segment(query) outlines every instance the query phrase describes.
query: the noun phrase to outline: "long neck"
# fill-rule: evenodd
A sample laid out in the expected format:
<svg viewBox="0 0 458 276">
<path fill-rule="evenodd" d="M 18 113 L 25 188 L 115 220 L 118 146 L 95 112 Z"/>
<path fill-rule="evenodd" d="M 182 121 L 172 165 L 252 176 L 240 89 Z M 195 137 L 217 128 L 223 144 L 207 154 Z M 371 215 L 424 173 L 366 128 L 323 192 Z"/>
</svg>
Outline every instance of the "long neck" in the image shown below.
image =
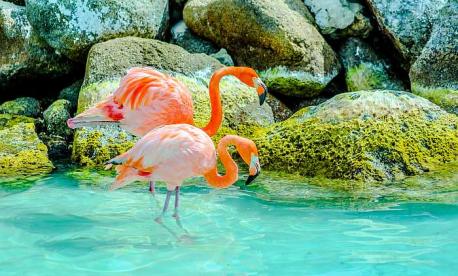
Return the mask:
<svg viewBox="0 0 458 276">
<path fill-rule="evenodd" d="M 220 175 L 217 170 L 217 165 L 204 175 L 204 176 L 209 184 L 213 187 L 218 188 L 225 188 L 231 185 L 237 181 L 238 177 L 238 168 L 235 162 L 230 155 L 227 148 L 231 145 L 237 143 L 235 136 L 228 135 L 223 138 L 219 143 L 217 149 L 218 155 L 225 169 L 226 173 L 225 175 Z"/>
<path fill-rule="evenodd" d="M 227 75 L 233 74 L 234 67 L 225 67 L 215 72 L 211 78 L 209 86 L 209 91 L 211 110 L 211 116 L 210 120 L 206 126 L 201 129 L 210 136 L 215 135 L 222 124 L 223 116 L 220 93 L 219 85 L 222 78 Z"/>
</svg>

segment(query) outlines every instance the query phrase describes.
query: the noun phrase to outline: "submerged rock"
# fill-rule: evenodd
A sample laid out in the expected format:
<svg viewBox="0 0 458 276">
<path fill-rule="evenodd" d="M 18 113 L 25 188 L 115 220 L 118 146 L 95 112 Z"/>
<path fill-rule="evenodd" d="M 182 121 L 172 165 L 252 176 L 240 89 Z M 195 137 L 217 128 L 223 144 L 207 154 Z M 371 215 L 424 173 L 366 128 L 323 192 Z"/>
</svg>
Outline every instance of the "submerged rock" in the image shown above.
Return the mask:
<svg viewBox="0 0 458 276">
<path fill-rule="evenodd" d="M 147 66 L 158 69 L 187 74 L 206 69 L 215 70 L 224 66 L 217 60 L 204 54 L 192 54 L 188 52 L 181 47 L 156 40 L 133 37 L 126 37 L 112 40 L 97 44 L 90 50 L 86 66 L 86 75 L 83 86 L 86 86 L 100 81 L 117 79 L 123 76 L 129 68 L 137 66 Z"/>
<path fill-rule="evenodd" d="M 34 119 L 23 116 L 19 116 L 6 114 L 0 114 L 0 176 L 24 176 L 48 173 L 53 170 L 53 165 L 47 155 L 47 148 L 39 139 L 35 131 Z"/>
<path fill-rule="evenodd" d="M 42 78 L 50 79 L 66 75 L 71 72 L 73 66 L 66 58 L 59 55 L 41 39 L 30 25 L 27 19 L 25 8 L 11 3 L 0 1 L 0 91 L 19 84 L 25 80 L 31 85 L 33 85 L 33 81 Z"/>
<path fill-rule="evenodd" d="M 255 141 L 259 148 L 263 165 L 270 169 L 302 174 L 302 175 L 344 179 L 373 180 L 401 179 L 409 175 L 415 175 L 438 168 L 445 162 L 456 160 L 458 155 L 458 117 L 448 113 L 427 100 L 406 92 L 378 90 L 380 91 L 363 91 L 340 94 L 318 106 L 305 108 L 286 121 L 274 125 L 255 134 Z"/>
<path fill-rule="evenodd" d="M 83 80 L 78 80 L 69 86 L 63 89 L 59 94 L 59 99 L 64 99 L 70 102 L 71 106 L 71 112 L 72 114 L 76 110 L 78 102 L 79 92 L 83 82 Z"/>
<path fill-rule="evenodd" d="M 332 38 L 339 38 L 351 36 L 367 37 L 372 29 L 369 19 L 362 14 L 363 6 L 360 4 L 345 0 L 305 0 L 304 2 L 315 16 L 315 20 L 321 31 L 321 33 L 327 35 Z"/>
<path fill-rule="evenodd" d="M 168 0 L 138 0 L 134 1 L 112 0 L 94 0 L 90 1 L 80 0 L 28 0 L 26 6 L 28 18 L 41 37 L 56 50 L 77 61 L 84 61 L 89 48 L 96 43 L 118 37 L 130 36 L 128 35 L 150 38 L 162 37 L 168 23 Z"/>
<path fill-rule="evenodd" d="M 35 118 L 38 117 L 41 111 L 40 102 L 34 98 L 30 97 L 22 97 L 14 100 L 5 102 L 0 105 L 0 113 L 6 114 L 21 115 Z"/>
<path fill-rule="evenodd" d="M 369 90 L 378 89 L 404 90 L 404 88 L 401 81 L 397 79 L 391 68 L 391 64 L 379 57 L 373 49 L 368 44 L 357 38 L 349 38 L 342 46 L 339 52 L 345 71 L 345 78 L 348 90 L 349 91 Z"/>
<path fill-rule="evenodd" d="M 218 52 L 218 47 L 211 42 L 203 39 L 192 33 L 191 31 L 182 20 L 181 20 L 172 27 L 171 32 L 171 40 L 170 42 L 183 48 L 187 51 L 191 53 L 204 53 L 209 55 Z"/>
<path fill-rule="evenodd" d="M 184 20 L 189 28 L 199 35 L 228 50 L 232 55 L 237 64 L 250 66 L 256 69 L 269 69 L 262 77 L 271 90 L 286 95 L 302 97 L 312 97 L 320 93 L 323 88 L 339 73 L 340 65 L 334 52 L 313 25 L 313 18 L 301 0 L 263 0 L 241 1 L 201 0 L 189 0 L 184 9 Z"/>
<path fill-rule="evenodd" d="M 421 54 L 413 65 L 410 71 L 411 88 L 413 92 L 432 101 L 452 113 L 458 114 L 458 17 L 458 2 L 452 0 L 450 4 L 443 8 L 435 22 L 430 39 L 422 51 Z"/>
<path fill-rule="evenodd" d="M 404 67 L 409 68 L 420 54 L 422 49 L 426 43 L 430 34 L 433 21 L 437 13 L 449 0 L 365 0 L 375 17 L 381 29 L 391 41 L 399 52 L 405 62 Z"/>
<path fill-rule="evenodd" d="M 72 130 L 67 126 L 66 121 L 71 117 L 70 113 L 71 109 L 71 103 L 67 100 L 63 99 L 59 99 L 50 105 L 43 113 L 44 120 L 47 131 L 50 134 L 59 136 L 65 139 L 69 138 L 72 134 Z"/>
</svg>

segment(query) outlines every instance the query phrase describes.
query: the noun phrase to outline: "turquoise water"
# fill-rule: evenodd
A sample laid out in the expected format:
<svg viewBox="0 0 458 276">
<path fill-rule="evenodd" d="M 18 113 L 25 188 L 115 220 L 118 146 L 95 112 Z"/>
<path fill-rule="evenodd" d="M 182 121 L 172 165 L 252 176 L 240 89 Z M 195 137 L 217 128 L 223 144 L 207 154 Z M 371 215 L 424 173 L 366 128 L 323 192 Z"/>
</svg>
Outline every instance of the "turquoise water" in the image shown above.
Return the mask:
<svg viewBox="0 0 458 276">
<path fill-rule="evenodd" d="M 180 274 L 250 275 L 261 274 L 286 275 L 290 274 L 379 275 L 408 274 L 453 275 L 458 271 L 458 205 L 430 203 L 394 203 L 373 205 L 369 208 L 359 208 L 356 201 L 351 209 L 339 206 L 313 207 L 291 203 L 281 203 L 262 200 L 254 191 L 234 187 L 224 190 L 213 190 L 205 187 L 200 179 L 183 188 L 182 195 L 181 221 L 184 229 L 179 228 L 170 214 L 164 219 L 165 228 L 154 221 L 164 200 L 165 190 L 159 189 L 156 199 L 149 195 L 146 186 L 136 185 L 108 193 L 103 185 L 91 185 L 91 179 L 80 180 L 67 174 L 58 173 L 31 183 L 25 189 L 9 184 L 0 189 L 0 274 L 69 275 L 101 275 L 116 272 L 133 275 Z M 112 179 L 109 175 L 96 180 L 108 184 Z"/>
</svg>

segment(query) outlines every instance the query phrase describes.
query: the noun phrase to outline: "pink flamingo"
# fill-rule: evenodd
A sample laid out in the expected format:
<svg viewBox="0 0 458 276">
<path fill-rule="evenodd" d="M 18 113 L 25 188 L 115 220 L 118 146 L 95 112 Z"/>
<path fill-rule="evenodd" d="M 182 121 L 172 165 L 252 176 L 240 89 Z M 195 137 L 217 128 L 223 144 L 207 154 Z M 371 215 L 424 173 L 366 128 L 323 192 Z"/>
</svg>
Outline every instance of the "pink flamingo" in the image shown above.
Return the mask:
<svg viewBox="0 0 458 276">
<path fill-rule="evenodd" d="M 238 178 L 238 167 L 226 149 L 233 144 L 245 163 L 249 165 L 249 176 L 245 184 L 249 184 L 260 174 L 260 167 L 257 148 L 252 140 L 233 135 L 228 135 L 222 138 L 218 144 L 217 151 L 226 172 L 225 175 L 220 175 L 217 170 L 217 160 L 215 147 L 210 137 L 202 130 L 194 126 L 186 124 L 176 124 L 159 127 L 151 131 L 137 142 L 132 149 L 114 158 L 107 162 L 107 169 L 115 165 L 118 174 L 115 181 L 111 186 L 111 190 L 117 189 L 135 180 L 147 180 L 151 181 L 162 180 L 167 183 L 167 194 L 162 212 L 163 216 L 167 210 L 172 192 L 175 191 L 175 211 L 174 215 L 178 222 L 179 193 L 180 187 L 185 179 L 195 176 L 204 176 L 210 186 L 217 188 L 225 188 L 233 184 Z"/>
</svg>

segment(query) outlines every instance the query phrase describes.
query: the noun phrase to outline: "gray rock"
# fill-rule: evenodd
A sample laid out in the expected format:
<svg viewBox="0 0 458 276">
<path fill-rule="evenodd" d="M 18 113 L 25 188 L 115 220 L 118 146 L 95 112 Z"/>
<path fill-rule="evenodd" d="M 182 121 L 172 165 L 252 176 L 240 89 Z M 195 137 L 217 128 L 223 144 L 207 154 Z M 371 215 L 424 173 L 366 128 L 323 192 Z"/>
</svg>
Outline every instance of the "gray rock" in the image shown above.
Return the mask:
<svg viewBox="0 0 458 276">
<path fill-rule="evenodd" d="M 33 80 L 46 78 L 48 79 L 63 76 L 69 74 L 74 66 L 66 58 L 59 55 L 41 39 L 30 25 L 27 19 L 25 8 L 8 2 L 0 1 L 0 91 L 5 90 L 27 79 L 29 86 L 33 86 Z"/>
<path fill-rule="evenodd" d="M 270 94 L 268 94 L 266 101 L 272 109 L 273 115 L 276 123 L 277 122 L 284 121 L 293 115 L 293 111 L 285 104 L 276 97 Z"/>
<path fill-rule="evenodd" d="M 39 137 L 47 147 L 48 149 L 48 155 L 50 159 L 54 161 L 55 160 L 69 159 L 71 156 L 71 152 L 69 147 L 69 143 L 68 139 L 65 138 L 58 135 L 56 135 L 48 134 L 43 132 L 39 134 Z"/>
<path fill-rule="evenodd" d="M 5 102 L 0 105 L 0 113 L 6 114 L 21 115 L 36 118 L 38 117 L 41 111 L 40 102 L 34 98 L 28 97 L 22 97 L 14 100 Z"/>
<path fill-rule="evenodd" d="M 365 0 L 377 20 L 379 26 L 386 35 L 392 42 L 401 55 L 404 61 L 404 67 L 409 68 L 420 54 L 422 49 L 426 43 L 430 34 L 433 21 L 437 13 L 449 0 Z"/>
<path fill-rule="evenodd" d="M 65 139 L 70 137 L 73 131 L 67 126 L 66 121 L 71 117 L 70 113 L 71 109 L 71 103 L 64 99 L 59 99 L 49 106 L 43 113 L 44 120 L 46 128 L 48 133 L 52 135 L 56 135 L 64 138 Z"/>
<path fill-rule="evenodd" d="M 232 58 L 225 49 L 221 49 L 216 53 L 210 55 L 210 56 L 218 60 L 223 64 L 227 66 L 234 66 L 234 62 Z"/>
<path fill-rule="evenodd" d="M 425 97 L 439 105 L 448 111 L 453 113 L 458 114 L 458 20 L 458 3 L 451 1 L 450 4 L 443 8 L 435 22 L 430 39 L 422 51 L 421 54 L 413 65 L 410 71 L 411 88 L 413 92 L 421 96 Z"/>
<path fill-rule="evenodd" d="M 77 61 L 84 61 L 89 48 L 96 43 L 118 37 L 135 36 L 151 38 L 162 37 L 168 23 L 168 0 L 138 0 L 134 1 L 112 0 L 94 0 L 90 1 L 82 0 L 28 0 L 26 7 L 28 18 L 41 37 L 56 50 Z"/>
<path fill-rule="evenodd" d="M 3 0 L 6 2 L 10 2 L 17 5 L 25 6 L 25 0 Z"/>
<path fill-rule="evenodd" d="M 335 53 L 322 37 L 313 24 L 313 18 L 301 0 L 262 0 L 240 1 L 204 0 L 189 0 L 184 9 L 184 20 L 189 28 L 197 34 L 228 50 L 237 64 L 249 66 L 259 70 L 268 69 L 262 77 L 270 89 L 282 94 L 303 97 L 312 97 L 320 93 L 324 88 L 339 72 L 340 65 Z"/>
<path fill-rule="evenodd" d="M 370 45 L 359 39 L 355 38 L 349 38 L 342 46 L 339 52 L 345 71 L 345 77 L 348 91 L 371 90 L 377 89 L 400 90 L 404 90 L 404 88 L 401 81 L 397 79 L 388 61 L 386 61 L 377 55 Z"/>
<path fill-rule="evenodd" d="M 363 8 L 361 4 L 345 0 L 305 0 L 304 2 L 314 15 L 316 24 L 320 27 L 321 33 L 335 39 L 350 36 L 367 37 L 372 29 L 372 27 L 369 19 L 362 14 Z"/>
<path fill-rule="evenodd" d="M 185 25 L 184 21 L 180 21 L 174 25 L 171 30 L 172 37 L 170 42 L 183 48 L 191 53 L 199 53 L 212 54 L 218 52 L 218 47 L 211 42 L 203 39 L 192 33 L 190 29 Z"/>
<path fill-rule="evenodd" d="M 72 84 L 61 91 L 58 98 L 68 100 L 71 104 L 71 110 L 72 112 L 76 111 L 77 103 L 78 105 L 78 100 L 79 92 L 83 82 L 83 80 L 78 80 Z"/>
</svg>

